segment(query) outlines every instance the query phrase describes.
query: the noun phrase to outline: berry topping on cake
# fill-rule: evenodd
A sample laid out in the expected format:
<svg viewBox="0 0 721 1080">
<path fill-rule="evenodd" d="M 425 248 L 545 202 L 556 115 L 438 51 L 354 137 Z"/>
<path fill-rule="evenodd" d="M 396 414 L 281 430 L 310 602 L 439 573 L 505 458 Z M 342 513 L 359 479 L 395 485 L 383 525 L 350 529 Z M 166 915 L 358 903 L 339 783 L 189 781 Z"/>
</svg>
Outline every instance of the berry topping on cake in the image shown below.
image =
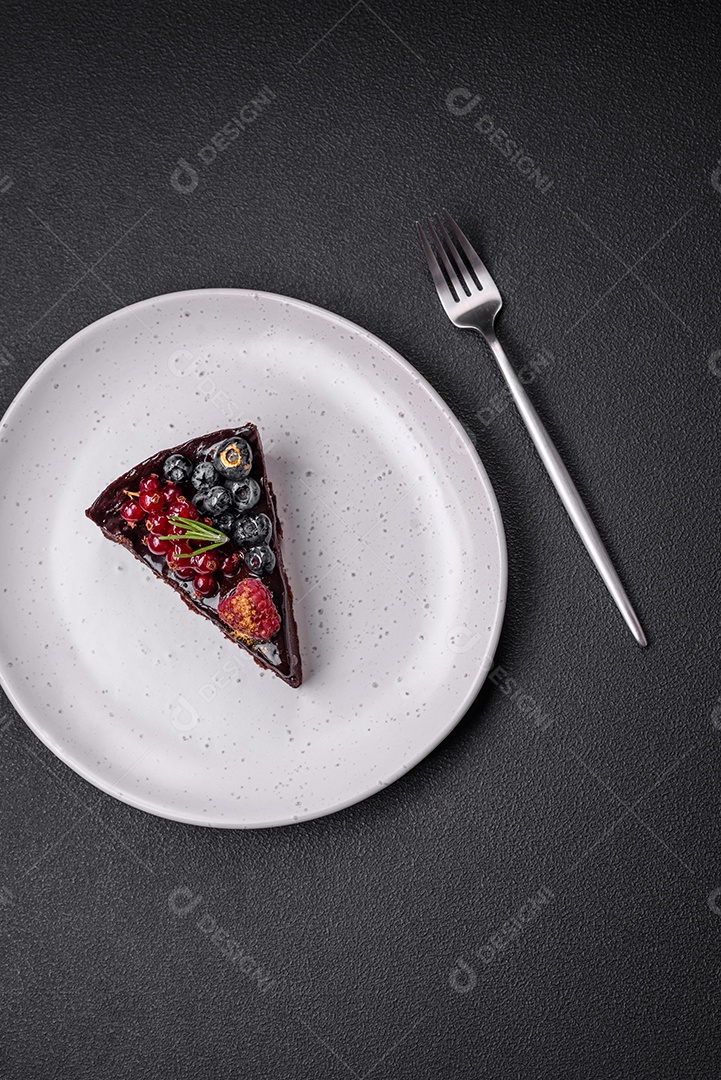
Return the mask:
<svg viewBox="0 0 721 1080">
<path fill-rule="evenodd" d="M 166 505 L 170 505 L 177 500 L 185 498 L 183 490 L 177 483 L 169 482 L 163 485 L 163 492 L 166 501 Z"/>
<path fill-rule="evenodd" d="M 281 625 L 280 615 L 274 604 L 272 595 L 266 585 L 257 578 L 250 577 L 242 580 L 233 591 L 221 599 L 218 608 L 218 615 L 238 638 L 254 641 L 268 641 L 277 633 Z"/>
<path fill-rule="evenodd" d="M 221 571 L 224 576 L 230 578 L 237 576 L 241 566 L 241 555 L 237 552 L 232 552 L 222 559 L 221 567 Z"/>
<path fill-rule="evenodd" d="M 165 503 L 165 499 L 163 495 L 160 491 L 141 491 L 139 495 L 138 503 L 145 512 L 150 514 L 155 513 L 159 513 L 164 507 Z"/>
<path fill-rule="evenodd" d="M 131 524 L 135 524 L 143 519 L 145 515 L 144 511 L 137 501 L 131 500 L 123 505 L 120 512 L 122 517 Z"/>
<path fill-rule="evenodd" d="M 232 538 L 239 547 L 253 546 L 267 543 L 271 536 L 272 530 L 272 525 L 267 515 L 261 513 L 256 515 L 245 515 L 238 517 L 233 527 Z"/>
<path fill-rule="evenodd" d="M 167 555 L 172 546 L 172 542 L 151 533 L 145 537 L 145 543 L 149 551 L 155 556 L 160 557 Z"/>
<path fill-rule="evenodd" d="M 239 480 L 245 478 L 250 472 L 252 464 L 252 451 L 247 441 L 239 437 L 233 437 L 221 443 L 214 455 L 213 464 L 217 472 L 226 478 Z"/>
<path fill-rule="evenodd" d="M 246 549 L 244 553 L 244 560 L 247 567 L 251 574 L 258 577 L 266 575 L 271 573 L 275 567 L 276 563 L 275 556 L 271 548 L 267 545 L 259 545 Z"/>
<path fill-rule="evenodd" d="M 190 478 L 193 468 L 191 463 L 185 455 L 177 454 L 173 454 L 166 458 L 163 467 L 163 473 L 166 479 L 175 484 L 181 484 Z"/>
<path fill-rule="evenodd" d="M 231 492 L 233 503 L 237 511 L 244 512 L 252 508 L 258 503 L 261 493 L 260 485 L 254 479 L 250 478 L 244 480 L 228 482 L 228 488 Z"/>
<path fill-rule="evenodd" d="M 216 516 L 213 520 L 215 527 L 224 533 L 229 537 L 232 537 L 232 530 L 237 516 L 231 509 Z"/>
<path fill-rule="evenodd" d="M 166 535 L 169 531 L 171 527 L 168 518 L 165 514 L 157 513 L 151 513 L 147 518 L 145 523 L 148 532 L 160 536 Z"/>
<path fill-rule="evenodd" d="M 198 463 L 193 470 L 191 477 L 191 482 L 193 487 L 198 490 L 205 488 L 210 488 L 218 483 L 218 475 L 212 463 L 207 461 Z"/>
<path fill-rule="evenodd" d="M 194 589 L 199 596 L 206 598 L 213 596 L 218 592 L 218 584 L 217 580 L 213 574 L 197 574 L 194 579 Z"/>
<path fill-rule="evenodd" d="M 202 501 L 202 505 L 206 512 L 213 518 L 229 510 L 231 506 L 231 495 L 225 486 L 217 485 L 208 490 L 203 496 Z"/>
<path fill-rule="evenodd" d="M 145 493 L 157 493 L 162 491 L 162 484 L 157 474 L 152 474 L 145 477 L 140 481 L 139 488 L 139 492 L 141 495 Z"/>
<path fill-rule="evenodd" d="M 219 571 L 222 559 L 216 551 L 205 551 L 207 552 L 191 556 L 190 563 L 195 569 L 197 573 L 211 575 Z"/>
<path fill-rule="evenodd" d="M 191 545 L 184 541 L 179 541 L 172 546 L 167 558 L 167 564 L 171 571 L 181 580 L 189 580 L 195 577 L 197 572 L 190 564 L 190 557 L 192 550 Z"/>
</svg>

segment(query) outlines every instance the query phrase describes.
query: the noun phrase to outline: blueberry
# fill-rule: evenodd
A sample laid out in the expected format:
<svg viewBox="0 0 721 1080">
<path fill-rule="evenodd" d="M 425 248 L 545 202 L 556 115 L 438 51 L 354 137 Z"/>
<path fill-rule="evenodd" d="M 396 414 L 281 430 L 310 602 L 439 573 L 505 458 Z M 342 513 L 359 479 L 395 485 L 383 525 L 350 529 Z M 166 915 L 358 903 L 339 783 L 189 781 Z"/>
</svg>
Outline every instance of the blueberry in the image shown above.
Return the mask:
<svg viewBox="0 0 721 1080">
<path fill-rule="evenodd" d="M 275 567 L 276 563 L 276 559 L 274 554 L 270 547 L 266 545 L 257 545 L 245 550 L 244 555 L 244 560 L 251 574 L 255 576 L 260 576 L 271 573 Z"/>
<path fill-rule="evenodd" d="M 223 486 L 216 485 L 209 488 L 207 492 L 202 495 L 202 502 L 208 514 L 213 518 L 229 510 L 231 506 L 232 500 L 230 492 Z"/>
<path fill-rule="evenodd" d="M 216 471 L 211 462 L 202 462 L 197 464 L 192 473 L 191 480 L 192 486 L 199 490 L 205 487 L 211 487 L 218 483 L 218 479 Z"/>
<path fill-rule="evenodd" d="M 204 485 L 197 490 L 191 499 L 192 503 L 201 511 L 205 514 L 205 499 L 212 489 L 210 485 Z"/>
<path fill-rule="evenodd" d="M 213 459 L 213 464 L 216 470 L 220 475 L 229 479 L 243 479 L 249 474 L 252 463 L 252 452 L 248 443 L 240 437 L 236 437 L 224 441 L 217 447 Z"/>
<path fill-rule="evenodd" d="M 237 516 L 232 510 L 228 510 L 221 513 L 214 518 L 214 525 L 228 537 L 232 536 L 232 530 Z"/>
<path fill-rule="evenodd" d="M 247 511 L 256 505 L 260 498 L 261 492 L 260 485 L 252 477 L 248 479 L 228 482 L 227 487 L 231 492 L 234 504 L 237 510 L 241 512 Z"/>
<path fill-rule="evenodd" d="M 255 515 L 243 515 L 238 517 L 233 527 L 232 537 L 239 547 L 246 547 L 265 544 L 270 538 L 272 531 L 271 520 L 263 513 Z"/>
<path fill-rule="evenodd" d="M 185 482 L 189 477 L 193 468 L 191 463 L 185 456 L 178 454 L 174 454 L 166 458 L 163 467 L 163 473 L 165 478 L 173 483 L 179 484 Z"/>
</svg>

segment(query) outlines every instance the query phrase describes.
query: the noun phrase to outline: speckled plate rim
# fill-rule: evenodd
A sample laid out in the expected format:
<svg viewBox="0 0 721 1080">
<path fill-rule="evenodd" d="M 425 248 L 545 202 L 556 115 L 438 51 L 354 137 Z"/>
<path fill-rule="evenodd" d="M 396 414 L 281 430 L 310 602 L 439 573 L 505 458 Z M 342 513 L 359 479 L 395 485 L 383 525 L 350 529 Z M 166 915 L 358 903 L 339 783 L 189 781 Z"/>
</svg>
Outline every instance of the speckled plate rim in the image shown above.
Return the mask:
<svg viewBox="0 0 721 1080">
<path fill-rule="evenodd" d="M 0 420 L 0 433 L 7 423 L 20 419 L 25 402 L 36 384 L 49 377 L 73 346 L 102 326 L 108 326 L 132 312 L 179 299 L 190 302 L 210 296 L 263 298 L 297 308 L 341 327 L 373 344 L 388 360 L 406 372 L 434 403 L 449 425 L 457 441 L 456 449 L 465 451 L 476 471 L 489 503 L 495 528 L 500 576 L 498 598 L 484 655 L 472 684 L 449 718 L 439 727 L 436 736 L 384 780 L 382 787 L 377 784 L 319 811 L 311 811 L 295 817 L 245 825 L 224 820 L 213 821 L 176 811 L 173 807 L 163 807 L 119 790 L 105 777 L 84 766 L 67 749 L 52 738 L 14 687 L 6 658 L 0 654 L 0 684 L 9 700 L 22 719 L 56 757 L 97 788 L 128 805 L 167 820 L 212 828 L 243 829 L 279 827 L 322 818 L 360 802 L 379 792 L 407 773 L 434 750 L 461 721 L 479 692 L 489 672 L 501 632 L 507 595 L 508 562 L 504 528 L 496 495 L 486 470 L 468 433 L 441 396 L 410 362 L 380 338 L 349 320 L 317 305 L 280 294 L 254 289 L 211 288 L 178 291 L 144 299 L 110 313 L 87 325 L 67 339 L 42 362 L 20 389 Z M 0 468 L 5 450 L 0 442 Z"/>
</svg>

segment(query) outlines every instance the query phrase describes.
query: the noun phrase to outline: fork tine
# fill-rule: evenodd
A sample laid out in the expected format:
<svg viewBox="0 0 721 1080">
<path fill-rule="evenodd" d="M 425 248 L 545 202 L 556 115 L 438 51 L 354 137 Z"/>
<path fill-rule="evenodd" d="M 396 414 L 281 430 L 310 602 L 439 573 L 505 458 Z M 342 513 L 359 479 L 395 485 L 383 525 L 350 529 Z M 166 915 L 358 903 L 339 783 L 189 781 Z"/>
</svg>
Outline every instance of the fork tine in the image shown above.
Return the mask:
<svg viewBox="0 0 721 1080">
<path fill-rule="evenodd" d="M 448 210 L 444 206 L 443 211 L 451 227 L 467 258 L 470 265 L 475 273 L 482 288 L 497 291 L 497 287 L 486 267 L 469 241 Z"/>
<path fill-rule="evenodd" d="M 437 259 L 420 223 L 417 220 L 416 224 L 419 236 L 437 292 L 444 307 L 448 310 L 455 304 L 455 300 L 446 281 Z"/>
<path fill-rule="evenodd" d="M 436 219 L 439 229 L 458 270 L 458 274 L 462 281 L 467 293 L 470 294 L 475 290 L 475 282 L 469 273 L 441 216 L 436 214 Z M 470 285 L 469 283 L 468 278 L 470 278 Z"/>
<path fill-rule="evenodd" d="M 449 257 L 443 244 L 435 230 L 432 216 L 428 221 L 428 230 L 441 258 L 451 284 L 452 289 L 455 289 L 459 302 L 471 290 L 466 290 L 459 277 L 463 275 L 463 268 L 462 263 L 458 263 L 458 273 Z M 454 247 L 451 242 L 451 249 Z"/>
</svg>

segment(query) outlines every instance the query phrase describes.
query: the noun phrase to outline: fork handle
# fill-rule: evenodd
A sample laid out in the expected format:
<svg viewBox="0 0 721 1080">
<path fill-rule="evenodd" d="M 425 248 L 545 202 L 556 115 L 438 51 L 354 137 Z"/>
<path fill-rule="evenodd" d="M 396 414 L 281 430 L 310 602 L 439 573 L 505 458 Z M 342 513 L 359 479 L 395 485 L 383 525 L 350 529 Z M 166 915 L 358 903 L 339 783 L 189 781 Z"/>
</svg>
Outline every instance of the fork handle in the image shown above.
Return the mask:
<svg viewBox="0 0 721 1080">
<path fill-rule="evenodd" d="M 639 645 L 645 646 L 647 642 L 644 632 L 595 526 L 559 454 L 499 341 L 495 334 L 481 331 L 491 348 L 532 440 L 571 520 L 621 614 Z"/>
</svg>

